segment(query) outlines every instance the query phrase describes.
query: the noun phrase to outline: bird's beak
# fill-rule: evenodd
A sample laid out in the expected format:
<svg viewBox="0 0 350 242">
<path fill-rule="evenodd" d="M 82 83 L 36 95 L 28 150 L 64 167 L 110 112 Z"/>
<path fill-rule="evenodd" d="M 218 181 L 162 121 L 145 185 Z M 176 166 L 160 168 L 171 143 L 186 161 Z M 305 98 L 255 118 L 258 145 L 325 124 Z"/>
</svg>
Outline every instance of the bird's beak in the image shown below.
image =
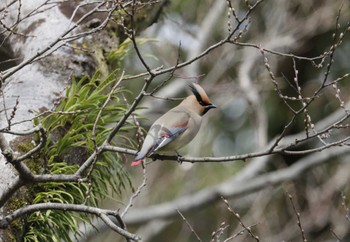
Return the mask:
<svg viewBox="0 0 350 242">
<path fill-rule="evenodd" d="M 209 104 L 211 105 L 207 105 L 206 108 L 208 109 L 217 108 L 214 104 Z"/>
</svg>

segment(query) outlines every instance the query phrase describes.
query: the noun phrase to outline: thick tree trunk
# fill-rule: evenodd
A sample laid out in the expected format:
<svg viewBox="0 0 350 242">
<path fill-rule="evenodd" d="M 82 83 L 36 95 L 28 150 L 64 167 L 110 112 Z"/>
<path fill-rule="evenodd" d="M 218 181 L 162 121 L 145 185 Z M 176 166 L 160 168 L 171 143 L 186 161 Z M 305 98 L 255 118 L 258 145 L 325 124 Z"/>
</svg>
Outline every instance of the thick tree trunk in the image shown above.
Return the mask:
<svg viewBox="0 0 350 242">
<path fill-rule="evenodd" d="M 12 68 L 1 73 L 2 81 L 0 104 L 0 128 L 18 132 L 27 130 L 32 127 L 32 118 L 39 112 L 52 109 L 57 101 L 62 97 L 65 88 L 69 83 L 70 76 L 79 76 L 95 68 L 94 61 L 80 50 L 80 55 L 67 45 L 74 44 L 78 46 L 84 40 L 80 38 L 72 43 L 69 38 L 82 31 L 82 27 L 75 28 L 75 24 L 66 13 L 72 12 L 69 8 L 73 6 L 54 3 L 48 4 L 48 0 L 36 0 L 15 2 L 11 5 L 12 0 L 2 0 L 0 4 L 0 9 L 3 9 L 1 21 L 3 22 L 2 37 L 11 49 L 17 65 Z M 17 175 L 11 164 L 7 163 L 5 158 L 1 154 L 0 161 L 0 197 L 4 191 L 16 181 Z M 17 136 L 6 134 L 5 138 L 14 150 L 18 142 L 24 141 Z M 9 235 L 0 234 L 0 241 L 9 241 Z M 4 212 L 5 208 L 1 208 L 0 217 Z M 78 16 L 78 21 L 83 16 Z M 5 232 L 0 229 L 0 233 Z"/>
<path fill-rule="evenodd" d="M 6 212 L 6 206 L 3 201 L 8 201 L 4 197 L 12 195 L 23 184 L 23 180 L 17 173 L 13 164 L 8 163 L 9 158 L 4 156 L 9 146 L 16 156 L 18 145 L 24 142 L 31 142 L 32 137 L 14 135 L 14 132 L 23 132 L 29 130 L 33 127 L 33 117 L 39 113 L 53 108 L 63 96 L 65 88 L 69 85 L 72 76 L 77 77 L 94 73 L 97 67 L 107 72 L 103 57 L 101 53 L 117 47 L 119 40 L 118 34 L 112 33 L 105 28 L 113 13 L 118 9 L 124 9 L 129 7 L 132 2 L 78 0 L 70 1 L 35 0 L 1 0 L 0 5 L 0 47 L 5 52 L 13 55 L 16 65 L 10 69 L 0 66 L 0 70 L 4 70 L 0 75 L 0 147 L 1 151 L 0 156 L 0 219 Z M 161 1 L 162 3 L 155 6 L 145 3 L 147 7 L 138 12 L 134 21 L 141 21 L 142 25 L 137 27 L 138 31 L 156 21 L 160 10 L 164 5 L 166 1 Z M 0 242 L 9 240 L 13 237 L 10 233 L 0 229 Z"/>
</svg>

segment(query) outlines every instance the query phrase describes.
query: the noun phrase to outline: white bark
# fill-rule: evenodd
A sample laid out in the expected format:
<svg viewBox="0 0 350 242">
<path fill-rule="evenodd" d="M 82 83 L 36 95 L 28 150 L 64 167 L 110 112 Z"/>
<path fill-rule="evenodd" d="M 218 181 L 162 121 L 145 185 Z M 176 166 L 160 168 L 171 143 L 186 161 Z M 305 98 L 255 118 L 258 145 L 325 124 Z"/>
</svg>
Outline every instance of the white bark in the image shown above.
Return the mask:
<svg viewBox="0 0 350 242">
<path fill-rule="evenodd" d="M 78 55 L 70 48 L 62 46 L 66 43 L 67 39 L 62 39 L 73 35 L 74 23 L 62 13 L 59 7 L 59 3 L 50 3 L 50 1 L 44 0 L 19 1 L 9 6 L 12 0 L 4 0 L 0 2 L 0 9 L 4 9 L 5 16 L 1 19 L 8 29 L 1 31 L 7 42 L 10 46 L 15 57 L 20 59 L 16 66 L 0 74 L 3 79 L 0 102 L 0 129 L 4 129 L 9 128 L 14 131 L 24 131 L 32 128 L 32 123 L 31 119 L 35 116 L 36 112 L 52 109 L 56 100 L 62 97 L 70 75 L 79 76 L 84 71 L 79 64 L 87 58 L 84 56 Z M 6 159 L 0 154 L 0 196 L 5 189 L 14 181 L 17 175 L 13 169 L 11 164 L 6 164 Z M 5 135 L 7 142 L 16 143 L 16 136 L 10 135 Z M 13 111 L 16 114 L 10 118 Z M 5 241 L 3 240 L 0 233 L 0 241 Z M 0 214 L 0 217 L 3 211 L 3 207 Z M 11 29 L 12 33 L 7 30 Z"/>
</svg>

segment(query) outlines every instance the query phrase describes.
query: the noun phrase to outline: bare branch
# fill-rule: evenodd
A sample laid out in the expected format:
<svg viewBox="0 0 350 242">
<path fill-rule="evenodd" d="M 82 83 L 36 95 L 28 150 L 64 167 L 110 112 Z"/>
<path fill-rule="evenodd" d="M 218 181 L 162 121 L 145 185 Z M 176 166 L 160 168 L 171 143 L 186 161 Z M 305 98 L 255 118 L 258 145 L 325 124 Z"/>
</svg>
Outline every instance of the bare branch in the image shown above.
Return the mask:
<svg viewBox="0 0 350 242">
<path fill-rule="evenodd" d="M 350 223 L 350 209 L 347 207 L 346 202 L 346 198 L 345 193 L 342 193 L 341 196 L 342 200 L 342 204 L 343 208 L 345 211 L 345 217 Z"/>
<path fill-rule="evenodd" d="M 95 148 L 97 146 L 96 141 L 96 129 L 98 122 L 100 119 L 103 111 L 106 107 L 107 105 L 110 101 L 115 91 L 119 86 L 124 77 L 125 71 L 122 71 L 121 75 L 119 79 L 112 88 L 107 97 L 105 101 L 101 107 L 98 113 L 94 123 L 93 125 L 92 134 L 92 138 L 95 144 Z"/>
<path fill-rule="evenodd" d="M 183 214 L 177 209 L 176 208 L 177 213 L 181 216 L 182 219 L 187 225 L 190 229 L 193 234 L 194 234 L 197 239 L 197 240 L 201 242 L 202 241 L 198 234 L 197 234 L 191 225 L 187 220 Z"/>
<path fill-rule="evenodd" d="M 86 213 L 98 216 L 110 227 L 116 232 L 126 238 L 130 239 L 134 241 L 139 241 L 142 239 L 137 236 L 119 227 L 110 220 L 107 215 L 111 215 L 115 216 L 116 212 L 112 210 L 108 210 L 84 205 L 73 204 L 51 203 L 42 203 L 40 204 L 35 204 L 26 206 L 16 210 L 10 214 L 1 218 L 0 219 L 0 228 L 3 229 L 7 228 L 14 220 L 33 212 L 49 210 L 57 210 L 79 212 Z"/>
<path fill-rule="evenodd" d="M 134 209 L 128 213 L 124 220 L 128 224 L 138 224 L 146 222 L 152 219 L 161 218 L 168 218 L 176 216 L 176 209 L 180 210 L 184 213 L 203 207 L 216 201 L 222 196 L 228 198 L 232 198 L 257 191 L 266 187 L 280 184 L 285 181 L 290 181 L 295 179 L 308 170 L 324 163 L 331 159 L 333 157 L 337 157 L 345 154 L 349 154 L 350 150 L 345 147 L 333 147 L 328 149 L 328 152 L 318 153 L 311 155 L 299 160 L 300 161 L 289 167 L 265 174 L 260 175 L 246 180 L 238 181 L 233 179 L 211 187 L 202 190 L 195 194 L 184 196 L 171 202 L 154 205 L 147 208 Z"/>
<path fill-rule="evenodd" d="M 289 199 L 293 208 L 293 210 L 297 218 L 297 223 L 300 230 L 303 241 L 303 242 L 307 242 L 307 240 L 305 236 L 305 232 L 303 228 L 301 223 L 300 214 L 297 210 L 294 204 L 292 196 L 289 192 L 286 192 Z"/>
<path fill-rule="evenodd" d="M 222 195 L 221 197 L 222 201 L 226 204 L 228 211 L 236 217 L 239 223 L 244 229 L 248 231 L 249 235 L 253 238 L 258 242 L 260 241 L 259 237 L 254 234 L 253 233 L 250 228 L 250 227 L 245 226 L 242 220 L 241 219 L 240 215 L 233 210 L 228 203 L 228 202 Z"/>
<path fill-rule="evenodd" d="M 125 216 L 130 208 L 133 206 L 134 200 L 138 197 L 142 190 L 147 184 L 146 167 L 144 164 L 142 167 L 143 178 L 142 182 L 137 188 L 135 192 L 134 192 L 130 198 L 128 203 L 124 209 L 124 210 L 121 214 L 121 218 L 125 217 Z"/>
<path fill-rule="evenodd" d="M 47 139 L 46 134 L 46 130 L 40 125 L 38 125 L 35 129 L 35 131 L 38 131 L 40 136 L 39 144 L 31 150 L 27 152 L 27 153 L 20 156 L 16 158 L 13 162 L 20 162 L 31 157 L 33 155 L 37 153 L 45 146 Z"/>
<path fill-rule="evenodd" d="M 34 55 L 30 57 L 18 65 L 8 70 L 0 76 L 3 82 L 8 78 L 21 69 L 29 64 L 33 63 L 36 60 L 40 57 L 42 57 L 46 52 L 50 52 L 51 53 L 59 47 L 54 48 L 58 43 L 62 41 L 64 37 L 71 33 L 74 29 L 78 28 L 83 21 L 92 14 L 94 13 L 102 6 L 107 2 L 103 1 L 98 4 L 97 4 L 95 8 L 88 12 L 77 21 L 76 24 L 67 29 L 66 31 L 61 34 L 61 36 L 52 41 L 49 45 L 45 47 Z"/>
</svg>

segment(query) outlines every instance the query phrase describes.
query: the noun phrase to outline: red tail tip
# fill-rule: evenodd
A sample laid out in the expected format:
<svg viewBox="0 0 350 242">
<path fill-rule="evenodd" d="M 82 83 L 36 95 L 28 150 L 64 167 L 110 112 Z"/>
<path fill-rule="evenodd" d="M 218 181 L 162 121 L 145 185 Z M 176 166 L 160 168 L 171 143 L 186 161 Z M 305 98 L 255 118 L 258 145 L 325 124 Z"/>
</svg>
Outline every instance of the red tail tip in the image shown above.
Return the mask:
<svg viewBox="0 0 350 242">
<path fill-rule="evenodd" d="M 132 168 L 134 166 L 136 166 L 142 163 L 142 159 L 134 161 L 131 163 Z"/>
</svg>

